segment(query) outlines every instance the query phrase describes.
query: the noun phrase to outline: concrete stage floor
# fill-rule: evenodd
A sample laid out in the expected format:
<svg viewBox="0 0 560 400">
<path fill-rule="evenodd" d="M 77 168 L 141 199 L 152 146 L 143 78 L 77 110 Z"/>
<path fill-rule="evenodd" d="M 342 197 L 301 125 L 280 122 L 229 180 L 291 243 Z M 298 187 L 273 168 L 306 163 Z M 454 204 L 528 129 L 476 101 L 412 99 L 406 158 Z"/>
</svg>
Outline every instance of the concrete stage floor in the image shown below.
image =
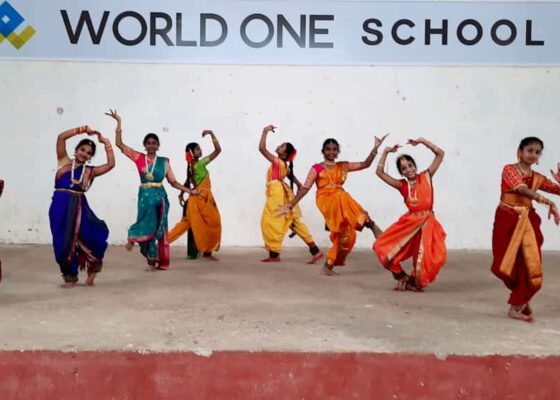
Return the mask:
<svg viewBox="0 0 560 400">
<path fill-rule="evenodd" d="M 358 249 L 351 254 L 346 267 L 338 268 L 340 277 L 326 277 L 318 274 L 319 266 L 305 265 L 308 255 L 305 249 L 286 249 L 281 264 L 265 264 L 258 261 L 266 255 L 264 250 L 253 248 L 225 248 L 219 254 L 220 262 L 186 261 L 184 247 L 172 247 L 172 265 L 169 271 L 146 272 L 138 250 L 128 254 L 123 247 L 111 246 L 106 256 L 104 271 L 98 275 L 95 288 L 80 286 L 70 290 L 59 289 L 61 280 L 50 246 L 26 245 L 1 245 L 0 250 L 4 278 L 0 286 L 0 350 L 53 350 L 57 351 L 108 350 L 151 352 L 192 351 L 202 356 L 217 351 L 357 352 L 435 354 L 439 359 L 451 355 L 520 355 L 537 356 L 560 355 L 560 253 L 544 253 L 544 286 L 532 303 L 536 321 L 530 324 L 506 318 L 508 290 L 489 272 L 490 252 L 454 251 L 436 281 L 423 293 L 393 292 L 394 282 L 389 272 L 382 269 L 371 251 Z"/>
</svg>

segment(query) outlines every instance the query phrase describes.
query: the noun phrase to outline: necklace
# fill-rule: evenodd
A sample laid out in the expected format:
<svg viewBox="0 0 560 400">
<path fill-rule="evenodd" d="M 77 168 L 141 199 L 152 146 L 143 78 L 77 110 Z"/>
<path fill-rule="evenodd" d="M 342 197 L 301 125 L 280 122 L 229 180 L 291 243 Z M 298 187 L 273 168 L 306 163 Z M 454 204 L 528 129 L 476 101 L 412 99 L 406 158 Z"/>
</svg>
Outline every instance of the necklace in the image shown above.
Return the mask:
<svg viewBox="0 0 560 400">
<path fill-rule="evenodd" d="M 76 163 L 75 159 L 76 158 L 72 159 L 71 176 L 71 186 L 77 185 L 80 186 L 83 181 L 83 180 L 85 173 L 85 165 L 82 169 L 82 171 L 79 180 L 74 178 L 74 172 L 76 167 Z"/>
<path fill-rule="evenodd" d="M 151 171 L 150 171 L 148 163 L 148 156 L 146 153 L 145 159 L 146 171 L 145 176 L 147 180 L 152 181 L 154 178 L 153 171 L 154 171 L 157 160 L 157 154 L 155 157 L 154 162 L 153 162 Z"/>
<path fill-rule="evenodd" d="M 517 167 L 521 174 L 523 178 L 529 177 L 532 175 L 532 171 L 530 168 L 528 173 L 521 167 L 521 163 L 519 163 L 518 162 Z"/>
<path fill-rule="evenodd" d="M 417 204 L 418 202 L 418 194 L 416 190 L 414 197 L 413 197 L 412 193 L 412 189 L 413 189 L 410 181 L 407 179 L 408 192 L 408 196 L 411 204 Z M 416 189 L 416 179 L 414 182 L 414 189 Z"/>
</svg>

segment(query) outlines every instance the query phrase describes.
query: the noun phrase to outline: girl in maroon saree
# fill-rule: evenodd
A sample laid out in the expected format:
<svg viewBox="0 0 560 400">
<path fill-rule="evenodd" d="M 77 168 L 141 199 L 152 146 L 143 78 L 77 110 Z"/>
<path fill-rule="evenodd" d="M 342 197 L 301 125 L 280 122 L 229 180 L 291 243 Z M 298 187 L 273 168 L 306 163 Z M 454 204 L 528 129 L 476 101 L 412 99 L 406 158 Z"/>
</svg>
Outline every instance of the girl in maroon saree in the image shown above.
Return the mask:
<svg viewBox="0 0 560 400">
<path fill-rule="evenodd" d="M 533 200 L 548 207 L 548 218 L 553 217 L 557 226 L 560 222 L 560 217 L 556 204 L 538 193 L 538 190 L 554 194 L 560 195 L 560 185 L 554 183 L 532 169 L 532 165 L 538 162 L 544 147 L 543 141 L 535 137 L 529 137 L 522 140 L 518 149 L 518 163 L 505 166 L 502 173 L 501 194 L 501 200 L 496 212 L 493 232 L 492 247 L 494 260 L 491 269 L 496 276 L 501 279 L 511 292 L 508 303 L 510 304 L 509 317 L 529 322 L 533 321 L 532 312 L 529 303 L 532 298 L 541 288 L 543 275 L 541 248 L 543 241 L 543 236 L 540 228 L 541 219 L 533 207 Z"/>
</svg>

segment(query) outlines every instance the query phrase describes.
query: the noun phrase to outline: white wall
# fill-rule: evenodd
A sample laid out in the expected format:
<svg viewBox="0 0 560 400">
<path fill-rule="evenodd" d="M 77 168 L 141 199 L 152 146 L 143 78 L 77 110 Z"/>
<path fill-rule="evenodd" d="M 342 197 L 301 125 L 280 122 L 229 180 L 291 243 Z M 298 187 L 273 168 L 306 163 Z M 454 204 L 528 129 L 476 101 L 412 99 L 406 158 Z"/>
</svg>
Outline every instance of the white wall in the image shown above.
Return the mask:
<svg viewBox="0 0 560 400">
<path fill-rule="evenodd" d="M 326 137 L 336 137 L 342 145 L 342 159 L 361 161 L 371 149 L 374 135 L 390 132 L 389 145 L 422 134 L 447 151 L 447 157 L 435 180 L 437 214 L 448 233 L 448 248 L 475 249 L 490 248 L 493 216 L 499 197 L 500 172 L 504 164 L 516 161 L 516 146 L 522 137 L 535 134 L 543 139 L 546 147 L 539 170 L 546 173 L 560 158 L 558 95 L 560 91 L 560 69 L 543 68 L 315 67 L 221 66 L 115 64 L 44 62 L 1 62 L 0 66 L 1 120 L 0 174 L 6 181 L 5 193 L 0 202 L 0 243 L 50 243 L 48 215 L 56 162 L 55 142 L 58 132 L 86 123 L 114 139 L 114 122 L 103 114 L 110 106 L 122 113 L 125 143 L 140 149 L 143 136 L 153 130 L 162 138 L 161 154 L 170 157 L 179 180 L 185 179 L 184 146 L 190 140 L 200 141 L 206 154 L 212 149 L 210 140 L 198 137 L 202 129 L 215 129 L 224 149 L 222 154 L 210 167 L 215 193 L 223 218 L 223 245 L 257 246 L 262 244 L 259 222 L 264 199 L 266 162 L 256 149 L 263 125 L 274 122 L 280 129 L 270 137 L 269 148 L 289 139 L 299 150 L 295 171 L 303 178 L 311 164 L 321 160 L 320 147 Z M 128 226 L 135 220 L 138 179 L 134 165 L 119 152 L 116 169 L 96 181 L 87 196 L 95 212 L 110 225 L 112 243 L 124 243 Z M 383 228 L 405 211 L 400 195 L 374 176 L 375 164 L 371 169 L 351 174 L 345 187 L 374 217 Z M 304 217 L 317 241 L 325 247 L 328 242 L 321 215 L 315 206 L 313 193 L 303 200 Z M 560 249 L 560 229 L 544 221 L 545 249 Z M 416 157 L 420 168 L 428 166 L 432 154 L 424 148 L 405 148 Z M 177 221 L 181 212 L 174 189 L 167 187 L 171 202 L 170 225 Z M 372 235 L 368 231 L 359 235 L 358 246 L 371 247 Z M 286 240 L 286 246 L 303 245 L 297 238 Z M 102 150 L 94 162 L 105 162 Z M 68 144 L 70 154 L 77 139 Z M 390 172 L 396 174 L 392 158 Z"/>
</svg>

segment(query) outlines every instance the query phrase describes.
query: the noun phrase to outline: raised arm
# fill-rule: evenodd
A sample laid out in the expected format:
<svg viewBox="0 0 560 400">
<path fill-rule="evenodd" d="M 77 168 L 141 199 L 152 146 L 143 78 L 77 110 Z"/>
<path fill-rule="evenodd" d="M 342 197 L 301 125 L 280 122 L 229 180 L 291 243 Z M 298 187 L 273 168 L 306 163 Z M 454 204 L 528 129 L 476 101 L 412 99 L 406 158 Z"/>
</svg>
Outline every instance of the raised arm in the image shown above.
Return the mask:
<svg viewBox="0 0 560 400">
<path fill-rule="evenodd" d="M 68 157 L 66 149 L 66 140 L 76 135 L 88 132 L 91 129 L 86 125 L 64 131 L 58 135 L 56 145 L 57 159 L 60 160 Z"/>
<path fill-rule="evenodd" d="M 107 163 L 93 168 L 93 176 L 100 176 L 108 172 L 115 167 L 115 159 L 113 150 L 112 146 L 110 142 L 107 138 L 100 134 L 99 135 L 99 141 L 104 144 L 107 159 Z"/>
<path fill-rule="evenodd" d="M 204 130 L 202 133 L 202 137 L 204 137 L 208 135 L 212 138 L 212 141 L 214 146 L 214 150 L 209 156 L 209 160 L 213 160 L 220 154 L 222 150 L 218 140 L 212 130 Z"/>
<path fill-rule="evenodd" d="M 431 176 L 434 176 L 442 162 L 445 154 L 445 152 L 441 149 L 426 139 L 424 138 L 420 138 L 416 139 L 412 139 L 408 140 L 408 143 L 414 146 L 419 145 L 417 144 L 422 144 L 428 148 L 434 153 L 435 157 L 428 169 Z"/>
<path fill-rule="evenodd" d="M 120 116 L 116 110 L 111 110 L 110 108 L 109 113 L 104 114 L 113 118 L 117 123 L 115 131 L 115 139 L 116 145 L 122 152 L 128 156 L 133 153 L 138 153 L 134 150 L 123 143 L 122 138 L 122 124 L 121 126 L 122 121 Z"/>
<path fill-rule="evenodd" d="M 259 144 L 259 150 L 264 157 L 272 163 L 275 159 L 275 156 L 267 150 L 266 145 L 267 134 L 272 131 L 273 132 L 275 132 L 276 127 L 272 125 L 269 125 L 264 128 L 263 129 L 261 137 Z"/>
<path fill-rule="evenodd" d="M 400 147 L 398 144 L 391 147 L 386 147 L 383 152 L 383 153 L 376 170 L 376 175 L 384 181 L 384 182 L 398 190 L 400 189 L 401 182 L 398 180 L 392 177 L 385 172 L 385 166 L 387 157 L 389 153 L 395 153 Z"/>
<path fill-rule="evenodd" d="M 369 168 L 378 152 L 378 149 L 389 134 L 385 134 L 381 139 L 375 136 L 375 144 L 373 148 L 370 152 L 367 158 L 362 162 L 353 162 L 349 163 L 348 168 L 349 171 L 357 171 Z"/>
</svg>

